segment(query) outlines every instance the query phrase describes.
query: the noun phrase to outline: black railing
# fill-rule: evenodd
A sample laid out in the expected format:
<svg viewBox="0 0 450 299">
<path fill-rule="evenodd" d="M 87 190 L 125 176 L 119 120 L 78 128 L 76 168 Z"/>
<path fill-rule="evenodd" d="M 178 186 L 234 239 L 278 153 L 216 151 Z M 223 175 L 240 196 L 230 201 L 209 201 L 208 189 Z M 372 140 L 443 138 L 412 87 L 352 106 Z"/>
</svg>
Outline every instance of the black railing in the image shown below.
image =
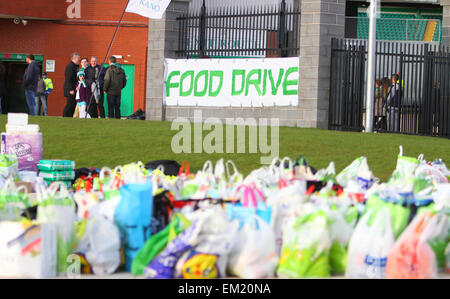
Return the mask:
<svg viewBox="0 0 450 299">
<path fill-rule="evenodd" d="M 212 10 L 208 10 L 204 1 L 200 11 L 191 13 L 177 18 L 179 29 L 179 47 L 177 54 L 181 57 L 193 58 L 218 57 L 286 57 L 299 55 L 300 27 L 300 10 L 292 6 L 288 7 L 284 1 L 277 7 L 270 6 L 240 7 L 225 7 Z"/>
<path fill-rule="evenodd" d="M 374 131 L 435 136 L 450 138 L 450 51 L 448 47 L 423 43 L 383 42 L 379 41 L 376 45 L 376 82 L 371 83 L 375 85 L 374 104 Z M 365 72 L 367 60 L 367 45 L 365 40 L 343 40 L 333 39 L 332 44 L 329 119 L 329 129 L 339 130 L 363 131 L 365 126 L 366 91 L 367 85 Z"/>
</svg>

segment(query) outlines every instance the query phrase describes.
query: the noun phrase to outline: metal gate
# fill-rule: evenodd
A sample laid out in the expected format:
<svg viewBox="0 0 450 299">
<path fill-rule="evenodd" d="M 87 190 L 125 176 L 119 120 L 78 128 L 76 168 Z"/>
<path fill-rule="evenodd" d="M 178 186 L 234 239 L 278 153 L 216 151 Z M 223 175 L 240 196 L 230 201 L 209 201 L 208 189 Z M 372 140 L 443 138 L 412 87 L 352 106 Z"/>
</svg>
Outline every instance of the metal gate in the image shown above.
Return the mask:
<svg viewBox="0 0 450 299">
<path fill-rule="evenodd" d="M 330 98 L 329 121 L 329 129 L 335 130 L 352 131 L 363 131 L 363 103 L 364 95 L 365 53 L 365 45 L 347 45 L 344 40 L 332 39 L 332 45 L 331 67 Z"/>
<path fill-rule="evenodd" d="M 376 46 L 376 78 L 374 100 L 374 131 L 381 132 L 412 134 L 445 137 L 450 138 L 450 52 L 449 47 L 433 44 L 386 41 L 377 41 Z M 333 39 L 332 44 L 329 108 L 329 129 L 351 131 L 363 131 L 365 126 L 366 80 L 367 46 L 365 40 L 349 40 Z"/>
</svg>

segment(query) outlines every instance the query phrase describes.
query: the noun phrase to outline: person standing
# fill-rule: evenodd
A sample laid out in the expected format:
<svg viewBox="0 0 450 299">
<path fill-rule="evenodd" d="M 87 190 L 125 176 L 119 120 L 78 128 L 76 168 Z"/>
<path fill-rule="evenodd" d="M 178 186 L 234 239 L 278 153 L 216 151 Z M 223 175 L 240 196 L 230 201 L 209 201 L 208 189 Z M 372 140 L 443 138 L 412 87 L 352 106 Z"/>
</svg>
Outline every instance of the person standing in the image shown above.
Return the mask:
<svg viewBox="0 0 450 299">
<path fill-rule="evenodd" d="M 78 81 L 76 89 L 76 97 L 75 97 L 79 111 L 79 118 L 90 118 L 89 114 L 87 114 L 87 108 L 91 99 L 91 91 L 86 81 L 85 80 L 85 74 L 82 70 L 77 73 Z"/>
<path fill-rule="evenodd" d="M 92 118 L 98 118 L 98 107 L 102 106 L 100 107 L 100 115 L 103 108 L 103 119 L 104 117 L 104 111 L 102 97 L 103 93 L 100 88 L 99 77 L 103 67 L 97 64 L 98 58 L 94 56 L 90 60 L 90 64 L 85 70 L 86 77 L 86 81 L 88 85 L 91 89 L 93 100 L 90 104 L 88 109 L 88 113 L 90 114 Z"/>
<path fill-rule="evenodd" d="M 89 66 L 88 58 L 82 58 L 81 61 L 81 71 L 83 71 L 84 73 L 85 69 Z"/>
<path fill-rule="evenodd" d="M 25 71 L 23 81 L 23 86 L 25 90 L 25 94 L 28 107 L 30 115 L 36 115 L 35 99 L 38 81 L 40 76 L 40 68 L 38 64 L 35 60 L 34 55 L 28 54 L 26 57 L 26 61 L 28 65 Z"/>
<path fill-rule="evenodd" d="M 5 107 L 2 104 L 6 96 L 7 92 L 5 80 L 6 80 L 6 68 L 3 62 L 0 61 L 0 114 L 5 113 L 6 111 Z"/>
<path fill-rule="evenodd" d="M 52 81 L 48 76 L 46 72 L 44 72 L 43 75 L 43 79 L 45 83 L 45 105 L 48 109 L 48 98 L 49 94 L 53 91 L 53 85 Z M 40 108 L 39 110 L 39 116 L 41 113 Z M 48 110 L 47 108 L 47 114 L 45 115 L 48 115 Z"/>
<path fill-rule="evenodd" d="M 402 90 L 399 81 L 399 76 L 396 74 L 392 74 L 392 85 L 390 89 L 386 100 L 387 112 L 387 130 L 391 132 L 398 132 L 400 128 L 399 129 L 400 121 L 400 110 L 401 104 Z"/>
<path fill-rule="evenodd" d="M 109 118 L 113 118 L 120 119 L 121 117 L 120 109 L 121 99 L 121 93 L 122 89 L 126 86 L 126 77 L 125 73 L 123 69 L 117 66 L 115 57 L 112 55 L 109 59 L 110 66 L 106 72 L 104 82 L 104 91 L 107 95 L 108 108 L 108 112 Z"/>
<path fill-rule="evenodd" d="M 67 66 L 65 70 L 64 96 L 67 98 L 67 102 L 63 112 L 63 117 L 72 117 L 75 111 L 76 103 L 75 98 L 75 94 L 76 86 L 78 81 L 77 76 L 78 69 L 80 62 L 80 55 L 77 53 L 73 53 L 71 62 Z"/>
<path fill-rule="evenodd" d="M 40 115 L 41 113 L 41 105 L 43 106 L 44 112 L 44 116 L 48 116 L 47 103 L 45 97 L 45 90 L 46 88 L 45 83 L 42 77 L 40 76 L 37 86 L 37 89 L 35 97 L 35 103 L 36 115 Z"/>
<path fill-rule="evenodd" d="M 107 69 L 106 67 L 102 65 L 101 68 L 100 75 L 99 73 L 99 78 L 100 96 L 101 94 L 99 101 L 99 111 L 101 119 L 106 117 L 105 113 L 104 102 L 104 80 Z"/>
</svg>

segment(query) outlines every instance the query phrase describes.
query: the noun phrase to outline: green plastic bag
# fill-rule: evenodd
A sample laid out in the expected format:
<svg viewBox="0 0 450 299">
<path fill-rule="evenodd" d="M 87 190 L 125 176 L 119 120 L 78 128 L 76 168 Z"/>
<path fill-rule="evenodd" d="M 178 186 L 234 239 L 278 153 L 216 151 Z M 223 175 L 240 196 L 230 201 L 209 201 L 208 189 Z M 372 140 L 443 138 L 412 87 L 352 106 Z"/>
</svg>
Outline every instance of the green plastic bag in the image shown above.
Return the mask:
<svg viewBox="0 0 450 299">
<path fill-rule="evenodd" d="M 29 206 L 29 198 L 24 186 L 17 188 L 11 177 L 5 183 L 2 189 L 0 189 L 0 221 L 18 221 L 21 219 L 21 215 Z"/>
<path fill-rule="evenodd" d="M 364 214 L 374 210 L 369 221 L 369 225 L 373 223 L 377 213 L 384 208 L 388 209 L 391 220 L 391 223 L 395 239 L 397 239 L 407 226 L 411 211 L 408 207 L 404 207 L 401 205 L 390 202 L 386 202 L 381 199 L 376 195 L 372 195 L 366 203 L 366 208 Z"/>
<path fill-rule="evenodd" d="M 283 237 L 283 241 L 281 257 L 277 273 L 281 277 L 297 278 L 308 277 L 330 277 L 330 271 L 329 250 L 331 246 L 331 242 L 328 231 L 328 218 L 323 210 L 303 216 L 299 217 L 287 225 Z"/>
<path fill-rule="evenodd" d="M 12 176 L 12 177 L 14 181 L 18 181 L 19 179 L 18 164 L 18 160 L 16 155 L 14 154 L 0 154 L 0 175 L 1 175 L 6 178 Z"/>
<path fill-rule="evenodd" d="M 150 237 L 150 238 L 136 255 L 132 263 L 131 270 L 132 275 L 144 275 L 144 270 L 157 255 L 166 247 L 168 243 L 174 239 L 188 227 L 191 225 L 190 221 L 181 214 L 176 212 L 173 217 L 173 218 L 169 225 L 164 229 L 158 233 Z"/>
<path fill-rule="evenodd" d="M 358 211 L 356 207 L 352 206 L 343 211 L 339 211 L 333 207 L 329 215 L 330 236 L 332 243 L 330 250 L 330 259 L 331 273 L 334 275 L 340 275 L 345 273 L 347 262 L 347 252 L 349 241 L 350 239 L 357 221 Z"/>
</svg>

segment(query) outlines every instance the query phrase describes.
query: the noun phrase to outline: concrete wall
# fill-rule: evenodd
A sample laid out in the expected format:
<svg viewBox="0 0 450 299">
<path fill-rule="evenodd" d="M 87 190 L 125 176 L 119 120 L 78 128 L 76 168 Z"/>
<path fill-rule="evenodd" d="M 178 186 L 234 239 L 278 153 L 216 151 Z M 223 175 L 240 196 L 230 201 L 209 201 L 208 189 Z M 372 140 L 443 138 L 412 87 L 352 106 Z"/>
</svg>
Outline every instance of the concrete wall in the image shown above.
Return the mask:
<svg viewBox="0 0 450 299">
<path fill-rule="evenodd" d="M 166 120 L 170 121 L 178 117 L 184 117 L 192 119 L 194 115 L 193 111 L 201 108 L 204 119 L 211 116 L 222 118 L 244 118 L 248 117 L 259 118 L 278 118 L 281 126 L 317 127 L 324 128 L 328 127 L 328 101 L 331 49 L 331 37 L 344 37 L 345 0 L 294 0 L 294 5 L 301 6 L 300 55 L 300 70 L 299 105 L 294 107 L 260 108 L 236 108 L 172 107 L 163 108 L 164 56 L 168 58 L 176 58 L 177 38 L 178 30 L 175 19 L 180 14 L 187 11 L 189 0 L 182 1 L 178 0 L 171 3 L 163 20 L 150 20 L 149 27 L 148 67 L 147 82 L 146 115 L 148 120 Z"/>
<path fill-rule="evenodd" d="M 443 7 L 443 18 L 442 23 L 443 27 L 442 32 L 442 43 L 448 46 L 450 46 L 450 0 L 441 0 L 440 2 Z"/>
</svg>

